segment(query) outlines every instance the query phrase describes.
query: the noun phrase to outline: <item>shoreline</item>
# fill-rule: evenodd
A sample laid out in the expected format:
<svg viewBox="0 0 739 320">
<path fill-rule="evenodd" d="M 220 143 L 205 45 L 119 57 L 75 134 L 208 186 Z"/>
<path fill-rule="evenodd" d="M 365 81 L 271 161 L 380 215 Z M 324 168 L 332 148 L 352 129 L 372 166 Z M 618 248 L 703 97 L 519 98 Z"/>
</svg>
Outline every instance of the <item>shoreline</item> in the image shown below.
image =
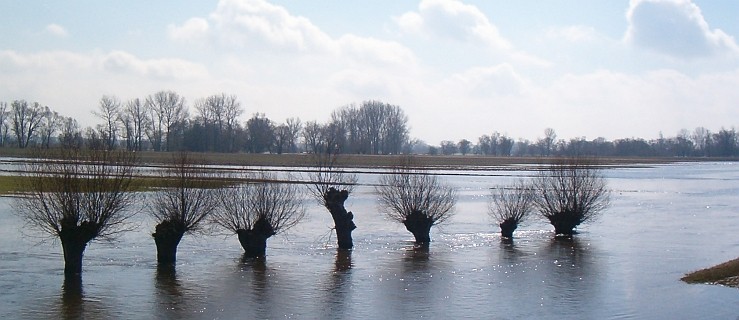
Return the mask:
<svg viewBox="0 0 739 320">
<path fill-rule="evenodd" d="M 737 258 L 711 267 L 695 271 L 687 274 L 681 280 L 689 284 L 704 284 L 721 285 L 739 289 L 739 258 Z"/>
</svg>

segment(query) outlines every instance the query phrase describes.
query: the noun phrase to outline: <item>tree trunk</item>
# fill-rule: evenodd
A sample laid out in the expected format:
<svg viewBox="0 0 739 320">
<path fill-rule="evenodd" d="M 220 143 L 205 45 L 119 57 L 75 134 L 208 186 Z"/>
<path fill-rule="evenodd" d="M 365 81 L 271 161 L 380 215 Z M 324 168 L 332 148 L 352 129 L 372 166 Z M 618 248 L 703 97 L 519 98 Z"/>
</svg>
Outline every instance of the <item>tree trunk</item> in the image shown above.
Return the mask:
<svg viewBox="0 0 739 320">
<path fill-rule="evenodd" d="M 69 217 L 61 220 L 61 231 L 58 233 L 63 250 L 65 265 L 64 273 L 66 277 L 80 277 L 82 270 L 82 264 L 83 254 L 86 247 L 87 243 L 97 236 L 97 224 L 84 221 L 78 226 L 76 219 Z"/>
<path fill-rule="evenodd" d="M 266 254 L 266 242 L 268 238 L 275 234 L 274 230 L 270 224 L 264 219 L 259 219 L 254 225 L 252 229 L 238 229 L 237 232 L 238 238 L 241 245 L 245 252 L 243 257 L 251 258 L 264 257 Z"/>
<path fill-rule="evenodd" d="M 324 194 L 325 206 L 329 211 L 334 221 L 337 237 L 338 249 L 353 249 L 353 241 L 351 233 L 356 227 L 353 221 L 353 213 L 346 210 L 344 204 L 347 199 L 349 194 L 347 190 L 339 191 L 332 187 Z"/>
<path fill-rule="evenodd" d="M 501 223 L 499 224 L 501 231 L 501 236 L 504 238 L 513 238 L 513 233 L 517 227 L 517 222 L 513 219 L 506 219 Z"/>
<path fill-rule="evenodd" d="M 581 223 L 579 215 L 567 212 L 562 212 L 548 217 L 548 218 L 555 229 L 555 235 L 570 236 L 574 235 L 576 233 L 574 229 Z"/>
<path fill-rule="evenodd" d="M 413 234 L 415 238 L 415 242 L 416 246 L 423 247 L 428 247 L 430 243 L 430 229 L 433 225 L 433 220 L 420 211 L 415 211 L 405 217 L 407 218 L 403 222 L 403 223 L 408 231 L 409 231 Z"/>
<path fill-rule="evenodd" d="M 161 221 L 155 228 L 155 232 L 152 235 L 155 241 L 157 252 L 157 261 L 159 265 L 175 264 L 178 245 L 185 232 L 184 227 L 181 223 L 173 222 L 169 220 Z"/>
<path fill-rule="evenodd" d="M 64 268 L 65 277 L 71 277 L 80 276 L 82 271 L 82 264 L 83 254 L 87 244 L 87 242 L 83 242 L 78 239 L 62 239 L 61 242 L 63 249 L 65 264 L 65 270 Z"/>
</svg>

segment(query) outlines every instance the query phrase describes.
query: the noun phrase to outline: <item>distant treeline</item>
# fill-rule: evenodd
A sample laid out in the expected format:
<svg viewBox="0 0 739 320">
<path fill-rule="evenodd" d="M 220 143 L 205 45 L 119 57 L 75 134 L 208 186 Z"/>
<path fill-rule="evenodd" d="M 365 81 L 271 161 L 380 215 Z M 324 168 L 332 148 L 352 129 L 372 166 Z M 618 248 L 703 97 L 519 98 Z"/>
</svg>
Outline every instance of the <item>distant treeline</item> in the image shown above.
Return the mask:
<svg viewBox="0 0 739 320">
<path fill-rule="evenodd" d="M 700 127 L 692 131 L 682 130 L 674 137 L 662 137 L 652 140 L 632 138 L 609 141 L 603 138 L 588 140 L 584 137 L 567 140 L 557 138 L 554 129 L 545 129 L 543 138 L 534 141 L 513 138 L 497 132 L 480 136 L 476 142 L 465 139 L 458 141 L 446 140 L 435 146 L 409 136 L 407 116 L 399 106 L 372 100 L 335 109 L 326 123 L 289 118 L 283 123 L 276 122 L 257 112 L 244 122 L 240 117 L 246 112 L 235 95 L 219 94 L 199 99 L 188 105 L 182 96 L 172 91 L 160 91 L 145 97 L 122 101 L 114 96 L 103 96 L 92 113 L 101 121 L 94 127 L 82 128 L 75 119 L 61 115 L 47 106 L 22 100 L 0 103 L 0 146 L 21 148 L 34 147 L 85 147 L 97 149 L 116 149 L 164 151 L 275 153 L 324 152 L 354 154 L 470 154 L 504 156 L 571 156 L 696 157 L 739 157 L 736 129 L 721 129 L 716 133 Z"/>
</svg>

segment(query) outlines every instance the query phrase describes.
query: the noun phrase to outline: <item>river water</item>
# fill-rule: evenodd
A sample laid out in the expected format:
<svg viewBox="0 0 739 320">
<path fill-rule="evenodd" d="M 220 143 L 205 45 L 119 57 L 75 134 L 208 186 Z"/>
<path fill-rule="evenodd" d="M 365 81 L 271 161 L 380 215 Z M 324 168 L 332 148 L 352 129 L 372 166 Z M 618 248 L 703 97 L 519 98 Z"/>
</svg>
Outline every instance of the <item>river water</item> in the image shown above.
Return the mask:
<svg viewBox="0 0 739 320">
<path fill-rule="evenodd" d="M 269 239 L 266 260 L 241 260 L 242 251 L 234 235 L 185 235 L 179 248 L 175 272 L 157 272 L 152 222 L 145 214 L 134 217 L 138 229 L 124 234 L 115 242 L 92 242 L 85 253 L 82 283 L 64 283 L 61 248 L 58 242 L 46 241 L 23 231 L 22 221 L 12 213 L 10 198 L 0 198 L 0 317 L 31 319 L 349 319 L 556 319 L 737 319 L 739 315 L 739 289 L 708 285 L 689 285 L 678 280 L 685 273 L 738 257 L 739 248 L 739 163 L 728 162 L 714 163 L 705 162 L 605 170 L 612 191 L 612 205 L 599 220 L 581 227 L 573 240 L 554 240 L 551 226 L 537 219 L 519 228 L 514 242 L 501 241 L 497 228 L 486 214 L 489 188 L 512 181 L 515 176 L 533 174 L 528 171 L 476 171 L 461 175 L 443 175 L 443 179 L 460 188 L 456 216 L 446 225 L 432 228 L 432 243 L 428 251 L 412 250 L 412 236 L 402 226 L 379 215 L 372 186 L 378 175 L 360 174 L 359 185 L 346 205 L 355 215 L 355 249 L 349 254 L 337 253 L 330 231 L 330 214 L 310 200 L 306 200 L 307 219 L 286 234 Z"/>
</svg>

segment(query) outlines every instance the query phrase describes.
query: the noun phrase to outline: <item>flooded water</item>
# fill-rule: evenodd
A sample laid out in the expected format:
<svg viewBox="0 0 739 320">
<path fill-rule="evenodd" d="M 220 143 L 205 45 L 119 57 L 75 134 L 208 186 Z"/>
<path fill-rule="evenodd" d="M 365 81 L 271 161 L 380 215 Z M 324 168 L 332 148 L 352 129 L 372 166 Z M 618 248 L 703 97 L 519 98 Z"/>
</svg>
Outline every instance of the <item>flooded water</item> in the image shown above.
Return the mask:
<svg viewBox="0 0 739 320">
<path fill-rule="evenodd" d="M 445 226 L 432 229 L 432 244 L 428 251 L 412 251 L 412 237 L 404 227 L 379 215 L 372 186 L 359 186 L 346 205 L 355 215 L 355 249 L 350 253 L 337 253 L 330 231 L 330 214 L 307 199 L 308 218 L 287 234 L 269 239 L 266 260 L 241 260 L 242 251 L 235 236 L 187 235 L 180 244 L 176 271 L 157 271 L 152 222 L 143 214 L 134 218 L 140 228 L 111 243 L 93 242 L 85 253 L 82 283 L 64 283 L 61 248 L 58 242 L 39 243 L 40 239 L 22 233 L 22 223 L 11 211 L 9 198 L 0 198 L 0 316 L 4 318 L 49 319 L 99 318 L 140 319 L 430 319 L 563 319 L 737 319 L 739 315 L 739 289 L 707 285 L 687 285 L 678 280 L 685 273 L 738 257 L 739 249 L 739 163 L 669 164 L 650 168 L 609 169 L 605 172 L 613 192 L 611 208 L 597 221 L 581 228 L 573 240 L 555 240 L 549 225 L 537 220 L 519 228 L 514 242 L 503 242 L 486 213 L 488 188 L 512 181 L 514 175 L 528 175 L 526 171 L 474 172 L 481 175 L 450 175 L 443 178 L 461 189 L 455 217 Z M 360 183 L 372 184 L 378 176 L 360 174 Z"/>
</svg>

